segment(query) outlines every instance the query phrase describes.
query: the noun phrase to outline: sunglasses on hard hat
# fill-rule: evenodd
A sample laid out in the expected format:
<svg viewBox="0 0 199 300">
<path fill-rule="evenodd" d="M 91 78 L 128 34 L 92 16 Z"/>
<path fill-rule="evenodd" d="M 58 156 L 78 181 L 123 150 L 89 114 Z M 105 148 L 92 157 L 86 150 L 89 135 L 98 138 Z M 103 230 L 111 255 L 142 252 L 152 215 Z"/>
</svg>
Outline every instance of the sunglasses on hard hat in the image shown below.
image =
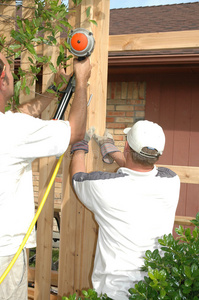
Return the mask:
<svg viewBox="0 0 199 300">
<path fill-rule="evenodd" d="M 1 73 L 0 78 L 3 79 L 5 77 L 6 73 L 5 74 L 6 68 L 5 64 Z"/>
</svg>

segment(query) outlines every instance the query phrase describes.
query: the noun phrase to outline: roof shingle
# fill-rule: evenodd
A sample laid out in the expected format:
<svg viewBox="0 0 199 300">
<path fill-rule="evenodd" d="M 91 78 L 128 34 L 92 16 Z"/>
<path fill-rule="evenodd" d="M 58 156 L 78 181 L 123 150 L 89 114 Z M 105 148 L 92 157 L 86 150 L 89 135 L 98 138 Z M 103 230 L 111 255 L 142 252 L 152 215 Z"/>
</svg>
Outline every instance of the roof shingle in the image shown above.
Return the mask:
<svg viewBox="0 0 199 300">
<path fill-rule="evenodd" d="M 173 31 L 194 30 L 199 30 L 199 1 L 194 3 L 179 4 L 143 7 L 128 8 L 116 9 L 110 9 L 110 28 L 109 35 L 132 34 L 140 33 L 163 32 Z"/>
</svg>

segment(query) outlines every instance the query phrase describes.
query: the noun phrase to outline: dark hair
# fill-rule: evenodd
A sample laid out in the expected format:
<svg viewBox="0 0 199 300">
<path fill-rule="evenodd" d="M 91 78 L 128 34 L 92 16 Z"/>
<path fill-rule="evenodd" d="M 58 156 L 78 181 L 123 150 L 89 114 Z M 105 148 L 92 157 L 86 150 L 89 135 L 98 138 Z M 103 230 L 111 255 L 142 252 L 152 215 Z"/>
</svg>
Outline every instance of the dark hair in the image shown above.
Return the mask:
<svg viewBox="0 0 199 300">
<path fill-rule="evenodd" d="M 4 66 L 4 62 L 0 59 L 0 76 L 1 76 Z"/>
<path fill-rule="evenodd" d="M 141 150 L 147 155 L 148 153 L 148 156 L 143 156 L 143 155 L 136 152 L 131 148 L 131 156 L 133 161 L 142 165 L 147 166 L 153 166 L 158 160 L 160 155 L 158 154 L 157 156 L 158 151 L 154 149 L 150 149 L 146 147 L 145 147 Z M 151 158 L 150 156 L 151 154 Z"/>
<path fill-rule="evenodd" d="M 0 77 L 2 74 L 2 72 L 5 64 L 4 63 L 1 58 L 0 60 Z M 9 81 L 5 71 L 5 75 L 4 78 L 9 85 Z"/>
</svg>

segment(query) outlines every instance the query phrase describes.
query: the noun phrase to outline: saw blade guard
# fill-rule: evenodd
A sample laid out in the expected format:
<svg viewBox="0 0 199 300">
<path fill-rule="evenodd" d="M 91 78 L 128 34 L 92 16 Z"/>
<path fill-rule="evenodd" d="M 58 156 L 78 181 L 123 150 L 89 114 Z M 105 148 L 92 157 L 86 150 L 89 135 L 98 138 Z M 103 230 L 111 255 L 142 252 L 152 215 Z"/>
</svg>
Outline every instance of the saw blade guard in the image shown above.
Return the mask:
<svg viewBox="0 0 199 300">
<path fill-rule="evenodd" d="M 70 52 L 74 55 L 81 58 L 90 56 L 93 51 L 95 43 L 95 41 L 92 32 L 89 31 L 89 30 L 82 28 L 78 28 L 76 29 L 71 31 L 69 36 L 67 40 L 67 42 L 70 46 Z"/>
</svg>

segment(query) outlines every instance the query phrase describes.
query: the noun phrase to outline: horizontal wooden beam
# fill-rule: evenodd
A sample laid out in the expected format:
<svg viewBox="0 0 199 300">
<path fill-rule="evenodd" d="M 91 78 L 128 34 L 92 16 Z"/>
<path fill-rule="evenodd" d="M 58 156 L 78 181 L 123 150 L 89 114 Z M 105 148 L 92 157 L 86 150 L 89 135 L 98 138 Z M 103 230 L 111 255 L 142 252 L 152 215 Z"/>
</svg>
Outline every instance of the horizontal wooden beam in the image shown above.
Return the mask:
<svg viewBox="0 0 199 300">
<path fill-rule="evenodd" d="M 191 30 L 189 31 L 176 31 L 168 32 L 146 33 L 138 34 L 116 35 L 109 35 L 109 52 L 137 51 L 140 50 L 157 50 L 178 49 L 185 48 L 183 49 L 192 48 L 199 48 L 199 30 Z"/>
<path fill-rule="evenodd" d="M 53 271 L 52 269 L 51 274 L 51 285 L 54 286 L 58 286 L 58 273 L 57 271 Z M 29 267 L 28 270 L 28 280 L 29 282 L 33 282 L 34 284 L 35 278 L 35 268 L 31 267 Z"/>
<path fill-rule="evenodd" d="M 190 226 L 194 226 L 194 224 L 189 221 L 195 219 L 195 217 L 181 216 L 175 216 L 175 225 Z"/>
<path fill-rule="evenodd" d="M 179 31 L 163 32 L 147 33 L 135 34 L 113 35 L 109 35 L 109 45 L 108 52 L 138 51 L 145 50 L 143 51 L 152 50 L 167 50 L 176 49 L 199 48 L 199 30 L 189 30 L 185 31 Z M 37 49 L 38 54 L 42 53 L 42 46 L 38 46 Z M 61 43 L 62 45 L 67 38 L 61 38 Z"/>
<path fill-rule="evenodd" d="M 157 165 L 160 166 L 165 167 L 170 169 L 174 171 L 180 178 L 181 183 L 198 184 L 199 184 L 199 167 L 182 166 L 168 165 Z"/>
<path fill-rule="evenodd" d="M 28 300 L 34 300 L 35 298 L 34 297 L 35 293 L 35 289 L 33 288 L 28 287 Z M 49 299 L 50 300 L 57 300 L 58 299 L 57 295 L 50 294 Z"/>
</svg>

